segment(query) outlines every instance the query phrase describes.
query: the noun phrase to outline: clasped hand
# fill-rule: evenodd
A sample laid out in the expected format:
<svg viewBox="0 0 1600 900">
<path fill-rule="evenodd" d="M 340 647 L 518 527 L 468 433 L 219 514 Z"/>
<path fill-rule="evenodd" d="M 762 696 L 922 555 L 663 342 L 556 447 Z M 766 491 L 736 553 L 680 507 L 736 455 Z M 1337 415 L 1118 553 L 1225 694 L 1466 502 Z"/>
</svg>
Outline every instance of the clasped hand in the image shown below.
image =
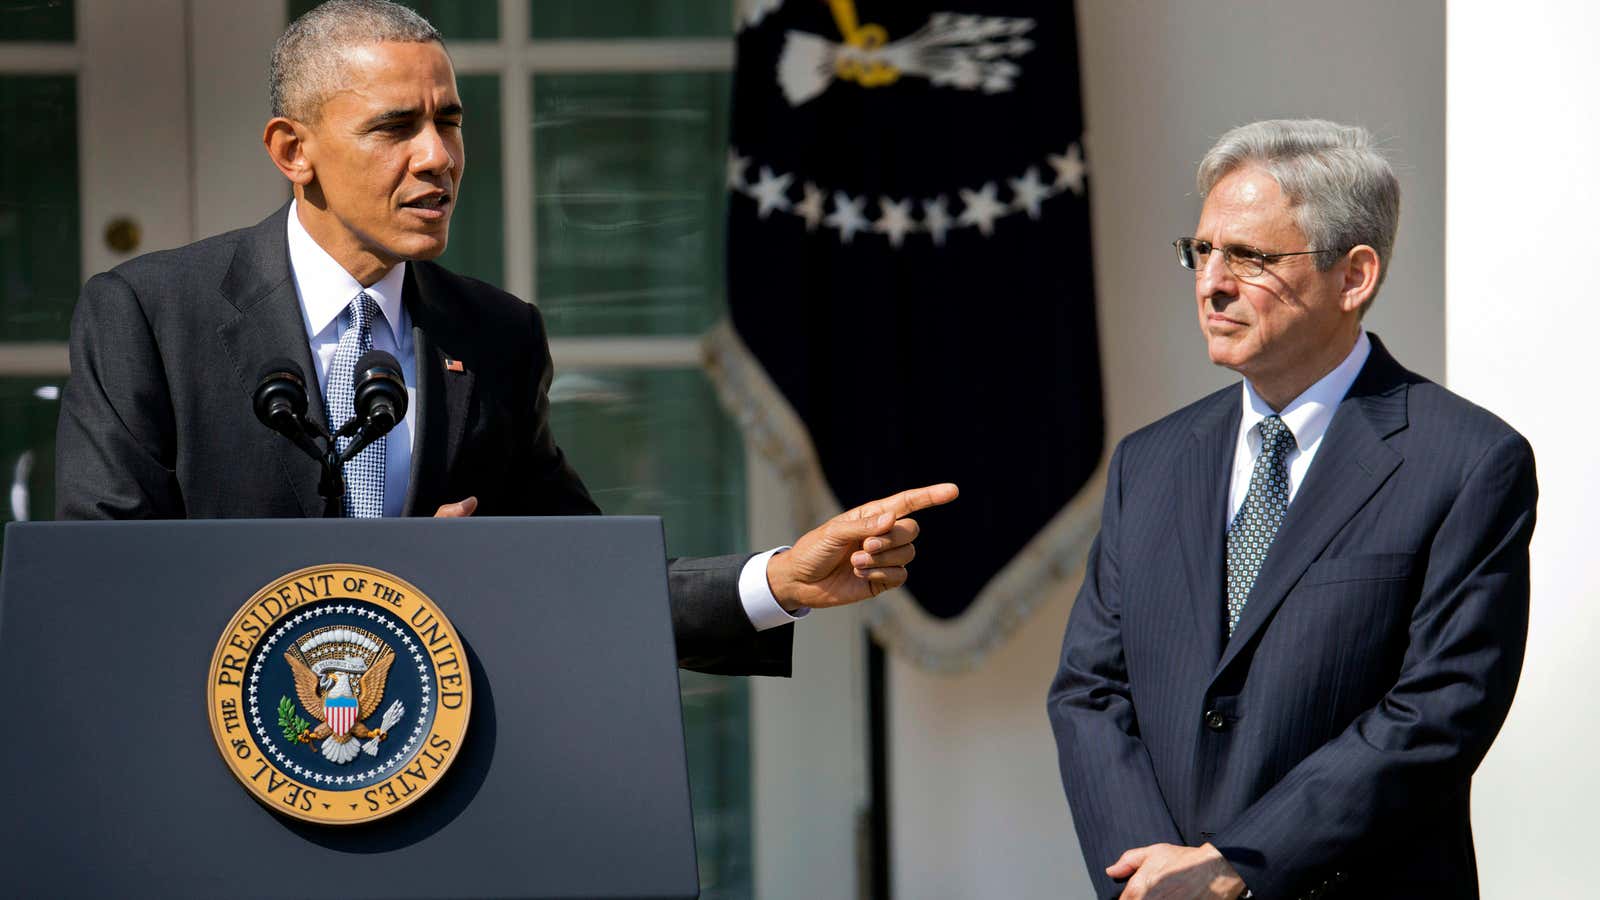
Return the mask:
<svg viewBox="0 0 1600 900">
<path fill-rule="evenodd" d="M 1231 900 L 1244 894 L 1246 886 L 1232 866 L 1213 845 L 1208 843 L 1198 847 L 1157 844 L 1127 850 L 1106 872 L 1110 878 L 1127 881 L 1121 900 Z"/>
</svg>

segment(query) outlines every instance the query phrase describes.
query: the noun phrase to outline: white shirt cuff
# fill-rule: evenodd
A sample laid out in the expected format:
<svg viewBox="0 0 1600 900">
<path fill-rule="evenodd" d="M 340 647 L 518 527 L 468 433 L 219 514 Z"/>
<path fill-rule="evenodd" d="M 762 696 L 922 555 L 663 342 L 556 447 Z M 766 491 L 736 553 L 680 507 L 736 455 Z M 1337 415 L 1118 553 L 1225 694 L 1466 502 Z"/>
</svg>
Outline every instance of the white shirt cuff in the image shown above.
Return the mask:
<svg viewBox="0 0 1600 900">
<path fill-rule="evenodd" d="M 765 573 L 771 556 L 790 548 L 783 546 L 756 555 L 750 558 L 741 570 L 738 585 L 743 608 L 756 631 L 763 631 L 792 623 L 809 614 L 810 609 L 802 609 L 792 614 L 781 606 L 772 593 Z"/>
</svg>

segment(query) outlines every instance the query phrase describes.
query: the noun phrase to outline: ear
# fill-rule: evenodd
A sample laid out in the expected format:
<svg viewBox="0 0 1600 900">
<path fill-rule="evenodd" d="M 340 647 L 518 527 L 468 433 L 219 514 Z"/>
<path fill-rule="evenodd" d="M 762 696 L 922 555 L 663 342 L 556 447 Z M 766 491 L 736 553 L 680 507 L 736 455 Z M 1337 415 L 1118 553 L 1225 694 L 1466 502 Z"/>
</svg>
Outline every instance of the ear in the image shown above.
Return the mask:
<svg viewBox="0 0 1600 900">
<path fill-rule="evenodd" d="M 269 156 L 274 164 L 292 184 L 299 188 L 307 188 L 314 178 L 314 168 L 306 152 L 307 127 L 302 123 L 283 117 L 275 117 L 267 123 L 262 139 Z"/>
<path fill-rule="evenodd" d="M 1377 289 L 1382 266 L 1381 260 L 1373 247 L 1366 245 L 1358 245 L 1346 253 L 1341 298 L 1341 308 L 1347 312 L 1354 312 L 1364 308 Z"/>
</svg>

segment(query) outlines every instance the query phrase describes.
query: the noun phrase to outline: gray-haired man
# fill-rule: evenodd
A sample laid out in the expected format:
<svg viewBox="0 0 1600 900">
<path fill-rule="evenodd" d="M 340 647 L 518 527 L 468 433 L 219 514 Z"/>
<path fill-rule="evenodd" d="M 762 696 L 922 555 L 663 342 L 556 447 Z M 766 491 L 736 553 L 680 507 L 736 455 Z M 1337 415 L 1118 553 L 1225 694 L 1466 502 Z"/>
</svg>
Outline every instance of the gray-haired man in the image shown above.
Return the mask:
<svg viewBox="0 0 1600 900">
<path fill-rule="evenodd" d="M 1257 122 L 1227 133 L 1202 161 L 1197 180 L 1204 203 L 1195 235 L 1175 241 L 1180 263 L 1194 271 L 1197 313 L 1211 360 L 1245 379 L 1126 437 L 1111 460 L 1101 529 L 1070 621 L 1049 703 L 1067 795 L 1098 895 L 1126 897 L 1474 897 L 1477 890 L 1469 817 L 1470 778 L 1504 720 L 1520 670 L 1527 622 L 1528 554 L 1537 493 L 1531 449 L 1521 436 L 1490 414 L 1400 366 L 1361 322 L 1388 265 L 1398 218 L 1399 183 L 1365 130 L 1310 120 Z"/>
</svg>

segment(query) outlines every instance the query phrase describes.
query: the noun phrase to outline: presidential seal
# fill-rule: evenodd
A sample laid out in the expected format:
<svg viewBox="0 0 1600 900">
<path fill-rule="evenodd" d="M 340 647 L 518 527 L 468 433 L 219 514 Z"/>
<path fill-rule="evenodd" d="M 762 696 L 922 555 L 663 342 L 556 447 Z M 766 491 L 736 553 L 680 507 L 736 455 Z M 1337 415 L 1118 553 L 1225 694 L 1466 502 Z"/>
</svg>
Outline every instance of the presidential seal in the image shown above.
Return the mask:
<svg viewBox="0 0 1600 900">
<path fill-rule="evenodd" d="M 411 584 L 389 573 L 367 567 L 333 564 L 293 572 L 259 590 L 235 615 L 217 645 L 208 674 L 207 706 L 213 735 L 230 770 L 256 799 L 275 811 L 304 820 L 334 825 L 357 824 L 390 815 L 416 801 L 439 781 L 460 751 L 470 712 L 471 687 L 464 649 L 456 632 L 438 607 Z"/>
</svg>

